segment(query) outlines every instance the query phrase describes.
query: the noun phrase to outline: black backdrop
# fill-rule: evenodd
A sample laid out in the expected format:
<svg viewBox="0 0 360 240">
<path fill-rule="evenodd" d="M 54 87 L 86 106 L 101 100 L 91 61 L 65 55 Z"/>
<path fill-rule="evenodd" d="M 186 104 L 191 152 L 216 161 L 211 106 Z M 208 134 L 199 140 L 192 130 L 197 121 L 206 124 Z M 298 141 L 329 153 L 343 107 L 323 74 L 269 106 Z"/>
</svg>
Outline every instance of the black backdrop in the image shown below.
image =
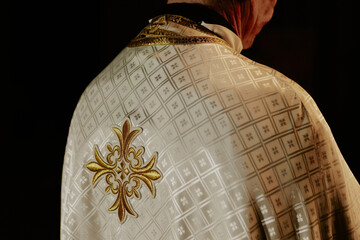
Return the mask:
<svg viewBox="0 0 360 240">
<path fill-rule="evenodd" d="M 11 231 L 10 239 L 59 239 L 61 172 L 67 133 L 73 111 L 82 92 L 88 83 L 103 69 L 140 30 L 158 7 L 164 4 L 165 0 L 141 0 L 133 1 L 111 0 L 80 0 L 76 1 L 64 0 L 12 2 L 11 17 L 11 40 L 10 49 L 11 55 L 10 82 L 10 86 L 2 89 L 3 95 L 8 94 L 12 98 L 3 102 L 10 110 L 10 117 L 3 117 L 10 121 L 3 130 L 11 136 L 4 138 L 8 145 L 3 151 L 11 156 L 2 159 L 3 167 L 8 174 L 3 177 L 3 192 L 1 196 L 10 201 L 4 206 L 6 215 L 0 214 L 8 224 L 0 228 Z M 302 85 L 315 99 L 333 131 L 342 153 L 359 180 L 358 159 L 358 102 L 356 93 L 358 85 L 359 75 L 358 61 L 355 54 L 356 36 L 359 28 L 355 21 L 355 1 L 322 1 L 278 0 L 273 19 L 260 33 L 251 49 L 243 51 L 244 55 L 278 70 Z"/>
</svg>

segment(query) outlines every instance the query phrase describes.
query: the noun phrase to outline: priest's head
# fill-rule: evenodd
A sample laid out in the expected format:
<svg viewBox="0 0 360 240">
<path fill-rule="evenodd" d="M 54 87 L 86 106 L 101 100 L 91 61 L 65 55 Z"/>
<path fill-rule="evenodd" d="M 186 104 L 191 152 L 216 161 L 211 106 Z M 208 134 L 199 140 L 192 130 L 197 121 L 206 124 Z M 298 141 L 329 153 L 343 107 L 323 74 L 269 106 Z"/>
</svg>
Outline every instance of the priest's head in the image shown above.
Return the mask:
<svg viewBox="0 0 360 240">
<path fill-rule="evenodd" d="M 223 16 L 232 26 L 236 32 L 238 36 L 242 39 L 242 42 L 244 49 L 250 48 L 256 36 L 261 30 L 264 25 L 269 22 L 272 17 L 275 5 L 278 0 L 168 0 L 168 4 L 175 3 L 183 3 L 202 4 L 207 6 L 215 10 Z"/>
</svg>

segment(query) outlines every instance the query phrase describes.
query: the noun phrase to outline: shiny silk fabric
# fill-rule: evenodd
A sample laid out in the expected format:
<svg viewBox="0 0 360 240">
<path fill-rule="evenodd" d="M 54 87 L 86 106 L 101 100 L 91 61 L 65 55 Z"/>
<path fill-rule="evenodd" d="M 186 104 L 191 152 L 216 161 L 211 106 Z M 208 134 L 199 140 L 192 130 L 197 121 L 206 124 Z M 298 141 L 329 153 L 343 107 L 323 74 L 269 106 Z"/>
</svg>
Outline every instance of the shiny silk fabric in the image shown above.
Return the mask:
<svg viewBox="0 0 360 240">
<path fill-rule="evenodd" d="M 91 82 L 82 95 L 74 113 L 70 128 L 63 167 L 61 216 L 61 239 L 136 239 L 141 240 L 166 239 L 304 239 L 360 239 L 360 188 L 337 147 L 327 123 L 311 98 L 299 85 L 274 70 L 249 60 L 236 51 L 225 41 L 204 27 L 181 16 L 165 15 L 156 18 Z"/>
</svg>

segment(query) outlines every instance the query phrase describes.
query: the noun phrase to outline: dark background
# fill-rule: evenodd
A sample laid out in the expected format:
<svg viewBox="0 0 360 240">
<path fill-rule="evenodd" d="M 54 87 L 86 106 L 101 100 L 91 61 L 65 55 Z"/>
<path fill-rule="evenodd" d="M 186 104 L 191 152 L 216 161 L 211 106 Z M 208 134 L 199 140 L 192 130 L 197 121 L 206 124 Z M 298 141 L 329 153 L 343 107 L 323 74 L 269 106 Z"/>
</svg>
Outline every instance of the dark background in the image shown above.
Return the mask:
<svg viewBox="0 0 360 240">
<path fill-rule="evenodd" d="M 6 118 L 10 123 L 5 129 L 7 143 L 2 151 L 10 154 L 2 159 L 2 167 L 8 174 L 3 177 L 2 197 L 10 202 L 4 205 L 5 213 L 0 215 L 8 222 L 0 228 L 2 232 L 11 232 L 9 239 L 58 239 L 60 219 L 60 195 L 62 164 L 68 129 L 74 108 L 82 92 L 87 85 L 121 50 L 147 23 L 153 12 L 166 1 L 162 0 L 86 0 L 71 1 L 67 0 L 54 0 L 50 1 L 12 1 L 11 18 L 11 44 L 7 47 L 11 54 L 10 82 L 10 86 L 2 89 L 2 95 L 8 94 L 5 102 Z M 355 22 L 355 1 L 322 1 L 278 0 L 273 18 L 256 39 L 252 48 L 242 52 L 245 56 L 276 69 L 296 81 L 312 95 L 323 113 L 347 162 L 359 180 L 360 174 L 358 168 L 358 102 L 359 73 L 358 60 L 355 51 L 359 26 Z"/>
</svg>

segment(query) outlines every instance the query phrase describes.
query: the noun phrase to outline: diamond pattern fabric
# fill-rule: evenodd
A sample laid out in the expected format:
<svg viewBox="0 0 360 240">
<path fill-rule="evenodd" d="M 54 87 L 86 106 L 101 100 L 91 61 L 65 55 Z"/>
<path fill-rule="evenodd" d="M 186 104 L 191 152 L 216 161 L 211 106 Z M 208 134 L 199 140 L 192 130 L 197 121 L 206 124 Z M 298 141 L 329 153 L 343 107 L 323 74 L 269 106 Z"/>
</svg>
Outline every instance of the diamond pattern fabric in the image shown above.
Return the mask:
<svg viewBox="0 0 360 240">
<path fill-rule="evenodd" d="M 63 169 L 62 192 L 61 239 L 134 239 L 138 240 L 163 239 L 318 239 L 339 238 L 360 239 L 360 188 L 339 151 L 326 122 L 312 99 L 299 85 L 272 69 L 254 62 L 233 51 L 229 46 L 220 42 L 185 42 L 186 36 L 196 37 L 196 29 L 173 23 L 161 25 L 162 29 L 182 34 L 182 42 L 174 44 L 148 44 L 127 47 L 93 80 L 83 93 L 75 110 L 70 128 Z M 132 129 L 142 129 L 129 146 L 134 148 L 134 152 L 123 150 L 129 159 L 127 170 L 120 179 L 115 172 L 109 177 L 102 177 L 93 185 L 94 173 L 85 166 L 96 160 L 94 149 L 98 150 L 104 162 L 115 162 L 113 158 L 106 160 L 106 154 L 117 145 L 122 146 L 112 128 L 124 129 L 127 120 Z M 125 186 L 125 179 L 132 171 L 130 167 L 136 165 L 135 154 L 140 148 L 145 166 L 156 152 L 158 157 L 153 166 L 161 173 L 161 178 L 147 181 L 139 177 L 139 197 L 125 195 L 127 190 L 136 185 L 134 181 Z M 127 214 L 124 222 L 120 221 L 117 212 L 109 210 L 118 197 L 107 187 L 120 182 L 124 195 L 137 215 Z M 123 162 L 116 170 L 126 169 Z M 149 183 L 154 189 L 154 195 L 149 189 Z M 209 35 L 201 31 L 201 37 Z"/>
</svg>

